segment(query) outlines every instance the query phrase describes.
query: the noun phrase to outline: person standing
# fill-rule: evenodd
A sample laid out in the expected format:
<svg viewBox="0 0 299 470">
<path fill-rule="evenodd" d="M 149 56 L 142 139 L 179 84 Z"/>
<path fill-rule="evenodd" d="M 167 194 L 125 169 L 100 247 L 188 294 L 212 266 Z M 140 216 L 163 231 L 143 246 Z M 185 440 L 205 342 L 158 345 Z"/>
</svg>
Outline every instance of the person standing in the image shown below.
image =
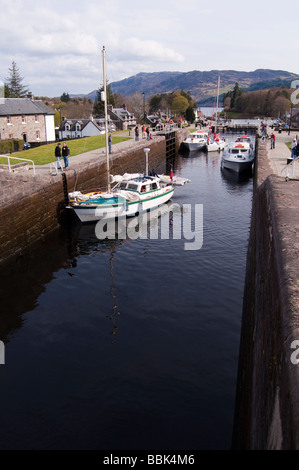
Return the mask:
<svg viewBox="0 0 299 470">
<path fill-rule="evenodd" d="M 149 140 L 150 136 L 149 138 L 150 134 L 150 131 L 148 126 L 146 129 L 147 140 Z"/>
<path fill-rule="evenodd" d="M 297 142 L 295 138 L 294 138 L 292 143 L 290 147 L 291 149 L 291 158 L 294 158 L 292 159 L 296 158 L 296 150 Z"/>
<path fill-rule="evenodd" d="M 139 141 L 139 130 L 137 125 L 135 128 L 135 140 L 138 141 Z"/>
<path fill-rule="evenodd" d="M 270 137 L 271 149 L 275 149 L 275 135 L 272 131 L 272 133 Z"/>
<path fill-rule="evenodd" d="M 61 153 L 61 145 L 59 142 L 55 148 L 55 156 L 57 160 L 57 169 L 62 169 L 60 165 Z"/>
<path fill-rule="evenodd" d="M 112 141 L 111 134 L 109 134 L 108 139 L 109 154 L 113 153 L 112 152 Z"/>
<path fill-rule="evenodd" d="M 62 152 L 62 156 L 64 160 L 64 169 L 67 169 L 69 165 L 69 161 L 68 158 L 70 154 L 70 150 L 68 146 L 67 146 L 65 142 L 63 144 Z"/>
</svg>

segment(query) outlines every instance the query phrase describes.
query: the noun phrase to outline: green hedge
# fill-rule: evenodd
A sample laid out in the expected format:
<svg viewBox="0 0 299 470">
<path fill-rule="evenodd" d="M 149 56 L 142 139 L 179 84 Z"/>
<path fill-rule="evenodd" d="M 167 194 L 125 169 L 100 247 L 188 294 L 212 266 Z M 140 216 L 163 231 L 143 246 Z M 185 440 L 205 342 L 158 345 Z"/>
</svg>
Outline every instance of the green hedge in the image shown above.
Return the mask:
<svg viewBox="0 0 299 470">
<path fill-rule="evenodd" d="M 16 152 L 22 150 L 24 150 L 24 141 L 21 139 L 8 139 L 6 140 L 1 140 L 0 143 L 0 153 L 3 154 L 11 153 Z"/>
</svg>

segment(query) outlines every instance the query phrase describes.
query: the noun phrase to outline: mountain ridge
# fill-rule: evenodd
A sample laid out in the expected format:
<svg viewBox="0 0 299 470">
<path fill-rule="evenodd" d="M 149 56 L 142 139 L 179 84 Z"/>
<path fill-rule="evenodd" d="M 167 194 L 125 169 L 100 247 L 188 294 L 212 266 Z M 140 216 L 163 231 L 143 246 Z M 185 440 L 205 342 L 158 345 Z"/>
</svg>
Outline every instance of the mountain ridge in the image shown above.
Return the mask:
<svg viewBox="0 0 299 470">
<path fill-rule="evenodd" d="M 220 75 L 220 96 L 234 88 L 236 82 L 238 82 L 240 88 L 253 90 L 259 88 L 259 83 L 264 88 L 270 88 L 279 84 L 279 86 L 290 86 L 291 81 L 299 78 L 298 74 L 282 70 L 262 69 L 258 69 L 249 72 L 232 70 L 219 70 L 215 69 L 208 71 L 201 71 L 195 70 L 187 72 L 140 72 L 135 75 L 119 81 L 110 83 L 109 85 L 113 93 L 118 93 L 128 97 L 136 92 L 145 93 L 146 99 L 155 94 L 170 93 L 176 90 L 181 89 L 190 93 L 194 100 L 200 105 L 212 101 L 216 94 L 218 79 Z M 96 90 L 84 96 L 94 99 Z"/>
</svg>

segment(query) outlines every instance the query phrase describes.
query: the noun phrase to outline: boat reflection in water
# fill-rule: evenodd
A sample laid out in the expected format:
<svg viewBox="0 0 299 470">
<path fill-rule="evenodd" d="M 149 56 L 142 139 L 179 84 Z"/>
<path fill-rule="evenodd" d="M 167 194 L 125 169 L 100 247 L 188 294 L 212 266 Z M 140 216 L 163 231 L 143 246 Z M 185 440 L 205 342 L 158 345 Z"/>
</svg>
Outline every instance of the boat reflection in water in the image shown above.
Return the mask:
<svg viewBox="0 0 299 470">
<path fill-rule="evenodd" d="M 168 218 L 169 222 L 165 221 L 164 227 L 170 228 L 167 233 L 171 236 L 171 230 L 174 215 L 181 217 L 181 208 L 176 204 L 172 204 L 170 201 L 150 211 L 128 219 L 102 220 L 96 224 L 90 225 L 85 224 L 77 225 L 72 234 L 72 246 L 76 257 L 90 253 L 97 252 L 109 253 L 109 264 L 110 284 L 109 291 L 112 301 L 111 312 L 105 316 L 112 322 L 113 327 L 111 333 L 111 342 L 114 343 L 119 332 L 118 318 L 121 314 L 117 294 L 117 285 L 115 281 L 114 263 L 116 262 L 117 254 L 123 245 L 133 241 L 138 238 L 156 238 L 160 236 L 163 238 L 162 227 L 160 222 L 161 218 Z M 73 264 L 75 267 L 76 263 L 73 259 Z"/>
<path fill-rule="evenodd" d="M 243 184 L 241 183 L 247 184 L 250 179 L 252 179 L 254 172 L 254 168 L 249 170 L 238 173 L 225 168 L 221 168 L 221 174 L 223 178 L 227 183 L 229 185 L 234 186 L 237 184 Z"/>
</svg>

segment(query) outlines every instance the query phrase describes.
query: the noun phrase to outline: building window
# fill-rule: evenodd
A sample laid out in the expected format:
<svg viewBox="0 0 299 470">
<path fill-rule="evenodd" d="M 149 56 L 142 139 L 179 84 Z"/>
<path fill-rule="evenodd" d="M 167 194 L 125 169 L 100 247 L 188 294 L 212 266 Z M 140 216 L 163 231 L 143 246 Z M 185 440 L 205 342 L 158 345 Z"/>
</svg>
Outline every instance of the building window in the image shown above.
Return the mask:
<svg viewBox="0 0 299 470">
<path fill-rule="evenodd" d="M 40 132 L 38 129 L 36 132 L 36 139 L 39 140 L 40 140 Z"/>
<path fill-rule="evenodd" d="M 11 124 L 11 121 L 10 116 L 7 116 L 7 124 Z"/>
<path fill-rule="evenodd" d="M 70 130 L 70 125 L 68 124 L 65 125 L 65 130 L 68 131 Z"/>
<path fill-rule="evenodd" d="M 12 139 L 13 138 L 13 134 L 9 134 L 9 139 Z"/>
<path fill-rule="evenodd" d="M 35 115 L 35 122 L 38 123 L 38 115 Z"/>
<path fill-rule="evenodd" d="M 23 114 L 22 119 L 22 123 L 25 124 L 25 116 Z"/>
</svg>

